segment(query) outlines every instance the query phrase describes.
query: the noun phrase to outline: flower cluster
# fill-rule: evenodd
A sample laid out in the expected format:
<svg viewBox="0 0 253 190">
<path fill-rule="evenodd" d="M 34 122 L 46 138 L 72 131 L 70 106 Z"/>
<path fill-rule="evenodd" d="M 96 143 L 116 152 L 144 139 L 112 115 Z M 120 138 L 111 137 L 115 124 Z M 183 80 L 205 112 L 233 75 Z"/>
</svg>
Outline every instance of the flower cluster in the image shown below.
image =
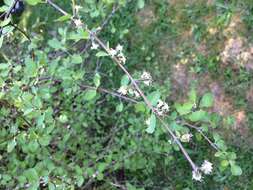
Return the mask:
<svg viewBox="0 0 253 190">
<path fill-rule="evenodd" d="M 180 141 L 183 142 L 190 142 L 192 137 L 194 136 L 190 133 L 185 133 L 187 134 L 183 134 L 180 138 Z"/>
<path fill-rule="evenodd" d="M 141 79 L 145 85 L 150 86 L 152 82 L 152 78 L 151 74 L 145 71 L 144 71 L 141 76 Z"/>
<path fill-rule="evenodd" d="M 134 89 L 129 86 L 122 86 L 116 91 L 119 93 L 123 95 L 125 95 L 129 94 L 130 96 L 134 96 L 135 98 L 139 98 L 140 96 L 139 92 L 138 91 Z"/>
<path fill-rule="evenodd" d="M 133 97 L 139 98 L 140 96 L 139 92 L 134 88 L 131 86 L 122 86 L 116 91 L 119 93 L 123 95 L 127 95 L 128 94 Z M 159 100 L 159 101 L 155 109 L 159 115 L 162 115 L 167 112 L 169 108 L 167 104 L 166 103 Z M 140 79 L 136 81 L 143 81 L 144 84 L 148 86 L 152 83 L 152 78 L 151 74 L 145 71 L 141 74 L 141 75 Z M 120 57 L 124 55 L 122 53 L 123 47 L 120 45 L 118 45 L 115 50 L 113 49 L 111 49 L 110 55 L 113 56 L 117 56 L 117 57 L 120 61 Z M 124 57 L 122 61 L 126 62 Z M 96 44 L 91 45 L 94 46 L 95 46 L 96 49 Z"/>
<path fill-rule="evenodd" d="M 114 50 L 113 48 L 110 48 L 109 53 L 109 54 L 111 57 L 115 57 L 121 62 L 119 63 L 125 64 L 126 60 L 126 59 L 122 51 L 123 51 L 123 45 L 122 47 L 119 43 Z"/>
<path fill-rule="evenodd" d="M 74 19 L 73 21 L 76 27 L 78 28 L 82 28 L 83 27 L 83 23 L 81 19 Z"/>
<path fill-rule="evenodd" d="M 94 50 L 98 49 L 99 45 L 93 41 L 92 40 L 92 44 L 91 49 Z"/>
<path fill-rule="evenodd" d="M 201 167 L 197 169 L 192 171 L 192 178 L 197 181 L 202 181 L 202 173 L 206 175 L 212 174 L 211 173 L 213 168 L 212 164 L 213 165 L 212 163 L 206 160 L 205 159 L 203 163 L 202 163 Z"/>
<path fill-rule="evenodd" d="M 212 163 L 208 162 L 210 161 L 204 160 L 203 164 L 202 164 L 200 169 L 203 173 L 207 175 L 211 174 L 213 167 L 212 168 Z"/>
<path fill-rule="evenodd" d="M 167 103 L 160 100 L 158 100 L 158 102 L 155 108 L 154 108 L 157 114 L 161 116 L 162 116 L 168 112 L 169 111 L 169 107 Z"/>
</svg>

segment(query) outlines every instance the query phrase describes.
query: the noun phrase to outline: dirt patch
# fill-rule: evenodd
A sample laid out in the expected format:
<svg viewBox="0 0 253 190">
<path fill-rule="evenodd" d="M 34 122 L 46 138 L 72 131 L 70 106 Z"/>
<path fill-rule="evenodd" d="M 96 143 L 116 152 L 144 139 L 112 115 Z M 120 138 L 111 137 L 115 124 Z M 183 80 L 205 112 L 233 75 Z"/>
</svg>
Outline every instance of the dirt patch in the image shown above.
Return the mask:
<svg viewBox="0 0 253 190">
<path fill-rule="evenodd" d="M 238 68 L 243 67 L 247 69 L 248 70 L 253 70 L 253 45 L 247 43 L 247 39 L 241 37 L 237 37 L 235 38 L 231 38 L 226 41 L 225 44 L 224 50 L 222 51 L 221 56 L 222 63 L 226 66 L 230 66 L 235 69 L 240 69 Z"/>
<path fill-rule="evenodd" d="M 223 32 L 224 36 L 229 37 L 227 38 L 235 37 L 241 34 L 245 34 L 246 32 L 246 28 L 244 23 L 242 19 L 242 15 L 238 12 L 239 13 L 234 13 L 232 17 L 231 16 L 230 21 L 228 25 Z"/>
<path fill-rule="evenodd" d="M 253 86 L 252 84 L 249 88 L 249 89 L 246 93 L 246 99 L 249 104 L 249 107 L 253 107 Z M 253 108 L 251 109 L 252 111 L 253 109 Z"/>
<path fill-rule="evenodd" d="M 171 39 L 168 37 L 164 37 L 163 41 L 161 41 L 159 49 L 162 62 L 169 65 L 170 69 L 170 74 L 172 92 L 170 97 L 172 101 L 176 101 L 183 102 L 188 98 L 187 95 L 193 83 L 196 84 L 197 91 L 200 97 L 207 92 L 211 92 L 214 96 L 214 104 L 210 112 L 214 112 L 226 118 L 232 115 L 235 121 L 234 124 L 229 126 L 229 129 L 222 128 L 221 132 L 225 134 L 227 133 L 229 140 L 233 140 L 235 136 L 240 136 L 250 142 L 253 142 L 247 119 L 248 119 L 246 109 L 239 108 L 235 105 L 233 97 L 226 92 L 225 88 L 225 84 L 221 77 L 213 78 L 210 73 L 199 74 L 192 72 L 198 63 L 197 56 L 200 55 L 204 57 L 217 57 L 219 69 L 226 71 L 227 68 L 238 71 L 242 68 L 252 71 L 253 69 L 253 44 L 250 44 L 247 39 L 243 37 L 246 32 L 242 17 L 240 13 L 234 13 L 230 19 L 228 25 L 224 28 L 217 25 L 217 16 L 215 12 L 208 13 L 201 18 L 201 20 L 208 24 L 206 32 L 200 42 L 195 42 L 191 24 L 191 22 L 185 25 L 177 23 L 187 23 L 188 19 L 185 15 L 183 11 L 179 12 L 174 12 L 175 15 L 171 15 L 172 21 L 178 29 L 178 36 Z M 203 3 L 208 6 L 213 6 L 215 1 L 213 0 L 207 0 L 203 1 L 199 0 L 167 0 L 171 7 L 173 6 L 174 10 L 178 10 L 190 5 Z M 249 92 L 247 92 L 247 99 L 253 106 L 253 85 Z M 205 64 L 205 59 L 204 61 L 200 64 Z"/>
<path fill-rule="evenodd" d="M 156 19 L 154 9 L 152 6 L 147 6 L 141 10 L 137 15 L 137 21 L 139 25 L 143 28 L 147 28 L 149 26 L 154 22 L 155 22 Z"/>
<path fill-rule="evenodd" d="M 197 75 L 193 73 L 189 72 L 186 64 L 177 64 L 172 67 L 172 71 L 173 75 L 171 77 L 172 87 L 172 96 L 171 98 L 175 101 L 179 101 L 184 102 L 187 98 L 187 94 L 189 91 L 193 82 L 197 84 L 197 91 L 200 97 L 207 92 L 211 92 L 214 96 L 214 104 L 210 111 L 217 113 L 225 118 L 231 115 L 235 120 L 234 124 L 228 130 L 233 129 L 234 133 L 226 137 L 232 136 L 230 137 L 234 139 L 234 135 L 244 137 L 242 138 L 247 138 L 247 141 L 253 142 L 253 138 L 249 136 L 250 130 L 247 125 L 247 120 L 246 111 L 241 109 L 237 109 L 234 104 L 234 100 L 225 93 L 225 90 L 221 82 L 212 79 L 208 74 L 202 75 Z M 251 91 L 248 95 L 253 104 L 253 87 Z M 225 134 L 226 129 L 222 130 Z"/>
</svg>

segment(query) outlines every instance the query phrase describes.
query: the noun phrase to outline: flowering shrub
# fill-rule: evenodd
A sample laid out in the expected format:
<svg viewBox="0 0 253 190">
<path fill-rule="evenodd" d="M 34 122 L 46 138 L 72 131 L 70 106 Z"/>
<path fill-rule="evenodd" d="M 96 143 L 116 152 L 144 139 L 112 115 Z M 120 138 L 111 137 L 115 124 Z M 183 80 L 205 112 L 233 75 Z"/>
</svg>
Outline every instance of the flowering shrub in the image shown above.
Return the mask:
<svg viewBox="0 0 253 190">
<path fill-rule="evenodd" d="M 213 95 L 207 92 L 200 98 L 194 88 L 189 92 L 188 99 L 184 102 L 167 102 L 166 87 L 159 84 L 145 68 L 133 70 L 128 70 L 132 58 L 128 56 L 128 47 L 120 42 L 127 32 L 127 27 L 123 30 L 112 28 L 109 34 L 103 31 L 116 11 L 123 10 L 130 6 L 137 10 L 145 7 L 145 1 L 139 0 L 135 2 L 123 0 L 88 1 L 73 1 L 69 4 L 72 10 L 65 10 L 57 3 L 51 0 L 26 0 L 27 6 L 34 6 L 33 10 L 42 5 L 59 14 L 49 39 L 45 39 L 42 33 L 31 34 L 28 40 L 26 35 L 18 38 L 22 43 L 17 45 L 22 48 L 15 57 L 8 51 L 1 61 L 0 68 L 1 78 L 0 82 L 1 88 L 0 97 L 2 126 L 0 131 L 1 167 L 0 186 L 4 189 L 89 189 L 96 186 L 102 189 L 139 189 L 152 188 L 154 178 L 148 179 L 149 175 L 157 175 L 157 168 L 168 168 L 175 164 L 177 158 L 184 158 L 182 165 L 189 163 L 184 169 L 186 176 L 191 175 L 192 180 L 202 182 L 211 175 L 228 172 L 236 176 L 241 175 L 242 171 L 236 162 L 236 154 L 230 150 L 215 129 L 218 125 L 222 124 L 222 117 L 209 111 L 213 104 Z M 2 49 L 8 49 L 8 40 L 13 39 L 13 28 L 8 30 L 9 17 L 0 23 L 4 33 L 1 37 Z M 198 158 L 193 147 L 204 144 L 210 149 L 210 153 Z M 5 10 L 11 10 L 14 0 L 5 5 Z"/>
</svg>

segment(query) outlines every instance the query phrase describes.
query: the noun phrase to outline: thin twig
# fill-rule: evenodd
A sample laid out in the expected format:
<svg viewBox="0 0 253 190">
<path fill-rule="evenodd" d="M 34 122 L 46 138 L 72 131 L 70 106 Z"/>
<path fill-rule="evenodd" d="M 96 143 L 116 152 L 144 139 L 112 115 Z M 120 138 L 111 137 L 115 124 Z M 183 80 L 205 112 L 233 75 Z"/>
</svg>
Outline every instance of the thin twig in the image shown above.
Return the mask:
<svg viewBox="0 0 253 190">
<path fill-rule="evenodd" d="M 109 94 L 113 96 L 118 97 L 121 99 L 123 99 L 127 101 L 129 101 L 133 103 L 137 103 L 139 102 L 134 99 L 130 98 L 126 96 L 123 96 L 122 94 L 110 91 L 106 89 L 100 87 L 98 88 L 92 86 L 80 84 L 78 85 L 82 88 L 88 88 L 93 90 L 97 90 L 101 92 Z"/>
<path fill-rule="evenodd" d="M 31 40 L 29 36 L 28 37 L 28 33 L 27 35 L 25 31 L 24 31 L 15 24 L 11 22 L 10 25 L 12 26 L 16 29 L 22 34 L 31 42 Z"/>
<path fill-rule="evenodd" d="M 189 123 L 181 123 L 184 125 L 194 129 L 198 131 L 205 139 L 215 150 L 219 151 L 219 149 L 216 144 L 211 141 L 203 132 L 201 129 Z"/>
</svg>

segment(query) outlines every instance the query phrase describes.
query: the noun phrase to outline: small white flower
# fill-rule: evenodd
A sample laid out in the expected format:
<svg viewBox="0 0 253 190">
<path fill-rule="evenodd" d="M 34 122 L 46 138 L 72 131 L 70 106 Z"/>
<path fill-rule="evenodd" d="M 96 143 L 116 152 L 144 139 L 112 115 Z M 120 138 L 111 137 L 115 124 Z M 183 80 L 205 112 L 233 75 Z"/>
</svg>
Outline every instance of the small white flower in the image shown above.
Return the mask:
<svg viewBox="0 0 253 190">
<path fill-rule="evenodd" d="M 126 59 L 123 53 L 119 53 L 117 56 L 117 57 L 122 64 L 125 64 L 126 60 Z"/>
<path fill-rule="evenodd" d="M 83 26 L 83 24 L 81 20 L 82 19 L 74 19 L 74 24 L 79 28 Z"/>
<path fill-rule="evenodd" d="M 91 50 L 92 49 L 93 50 L 98 49 L 99 45 L 94 42 L 92 42 Z"/>
<path fill-rule="evenodd" d="M 121 94 L 126 95 L 128 90 L 126 86 L 122 86 L 116 91 Z"/>
<path fill-rule="evenodd" d="M 167 103 L 160 100 L 159 99 L 157 105 L 155 109 L 157 111 L 158 115 L 162 115 L 161 116 L 165 114 L 169 111 L 169 107 Z"/>
<path fill-rule="evenodd" d="M 134 90 L 134 94 L 136 98 L 139 98 L 140 96 L 139 92 L 136 90 Z"/>
<path fill-rule="evenodd" d="M 112 56 L 113 57 L 117 55 L 117 51 L 115 50 L 116 49 L 110 48 L 109 52 L 110 56 Z"/>
<path fill-rule="evenodd" d="M 161 108 L 163 106 L 164 102 L 160 100 L 159 99 L 156 107 L 159 108 Z"/>
<path fill-rule="evenodd" d="M 80 12 L 78 11 L 83 8 L 83 7 L 79 5 L 75 5 L 74 8 L 76 11 L 76 12 Z"/>
<path fill-rule="evenodd" d="M 192 179 L 196 180 L 197 181 L 202 181 L 202 176 L 201 172 L 197 169 L 198 170 L 193 170 L 192 173 Z"/>
<path fill-rule="evenodd" d="M 116 51 L 120 53 L 121 52 L 123 51 L 123 46 L 119 44 L 116 46 Z"/>
<path fill-rule="evenodd" d="M 186 133 L 188 134 L 183 134 L 180 139 L 182 142 L 190 142 L 191 139 L 193 135 L 190 133 Z"/>
<path fill-rule="evenodd" d="M 94 178 L 96 178 L 98 174 L 98 171 L 97 171 L 91 176 Z"/>
<path fill-rule="evenodd" d="M 152 78 L 151 74 L 145 71 L 144 71 L 141 76 L 142 81 L 143 79 L 144 85 L 145 83 L 148 87 L 152 82 Z"/>
<path fill-rule="evenodd" d="M 150 86 L 152 82 L 152 80 L 146 80 L 142 82 L 144 83 L 144 84 L 148 86 Z"/>
<path fill-rule="evenodd" d="M 129 87 L 128 92 L 130 96 L 135 96 L 137 98 L 141 97 L 140 96 L 139 92 L 136 90 L 132 88 L 130 88 Z"/>
<path fill-rule="evenodd" d="M 156 110 L 157 114 L 160 116 L 164 115 L 162 114 L 164 113 L 160 110 Z"/>
<path fill-rule="evenodd" d="M 212 163 L 206 160 L 204 160 L 203 164 L 201 166 L 201 168 L 200 168 L 203 173 L 208 175 L 209 174 L 212 172 L 213 166 L 212 168 Z"/>
</svg>

